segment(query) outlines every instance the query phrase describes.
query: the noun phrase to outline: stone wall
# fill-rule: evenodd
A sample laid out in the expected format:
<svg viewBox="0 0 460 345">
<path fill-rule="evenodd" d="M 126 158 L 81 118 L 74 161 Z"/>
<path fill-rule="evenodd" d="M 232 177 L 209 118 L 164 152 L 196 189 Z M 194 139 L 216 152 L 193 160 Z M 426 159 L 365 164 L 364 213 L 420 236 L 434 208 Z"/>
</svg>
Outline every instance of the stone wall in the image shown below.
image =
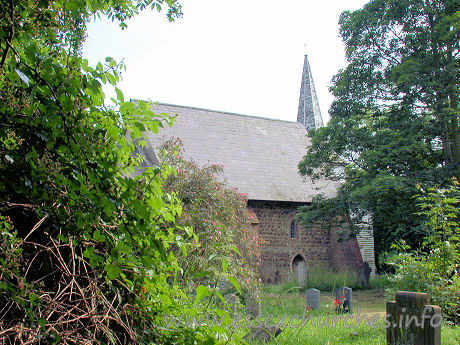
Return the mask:
<svg viewBox="0 0 460 345">
<path fill-rule="evenodd" d="M 303 203 L 260 201 L 250 200 L 247 207 L 257 216 L 257 226 L 261 243 L 261 260 L 259 268 L 259 272 L 264 283 L 279 283 L 293 278 L 295 274 L 292 265 L 294 258 L 299 255 L 306 261 L 307 271 L 317 265 L 321 267 L 329 267 L 336 270 L 343 270 L 356 271 L 362 262 L 360 251 L 356 239 L 338 242 L 338 232 L 340 225 L 338 220 L 330 224 L 322 223 L 314 224 L 308 230 L 297 225 L 297 238 L 291 238 L 291 224 L 295 219 L 297 209 Z"/>
<path fill-rule="evenodd" d="M 350 238 L 350 223 L 344 222 L 336 221 L 330 231 L 331 237 L 330 245 L 331 257 L 330 265 L 335 271 L 346 270 L 356 272 L 362 264 L 363 261 L 359 245 L 356 237 Z"/>
</svg>

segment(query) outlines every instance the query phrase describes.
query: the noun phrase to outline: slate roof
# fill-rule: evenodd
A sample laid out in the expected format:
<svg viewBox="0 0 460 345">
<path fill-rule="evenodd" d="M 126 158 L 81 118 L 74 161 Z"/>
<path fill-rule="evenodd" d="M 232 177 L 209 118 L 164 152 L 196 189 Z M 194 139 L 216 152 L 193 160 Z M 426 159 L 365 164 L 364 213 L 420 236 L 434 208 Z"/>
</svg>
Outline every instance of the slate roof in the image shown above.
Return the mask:
<svg viewBox="0 0 460 345">
<path fill-rule="evenodd" d="M 151 109 L 156 113 L 166 112 L 171 115 L 177 115 L 177 122 L 171 127 L 160 128 L 159 134 L 147 133 L 146 138 L 147 144 L 143 151 L 152 158 L 152 151 L 157 149 L 165 141 L 172 137 L 177 137 L 181 139 L 184 145 L 184 156 L 188 159 L 192 159 L 199 165 L 211 163 L 219 163 L 224 165 L 224 171 L 223 176 L 231 187 L 236 187 L 240 191 L 246 193 L 251 200 L 307 202 L 311 201 L 313 196 L 322 192 L 329 197 L 335 195 L 338 184 L 331 181 L 303 182 L 298 172 L 297 165 L 305 153 L 309 143 L 305 128 L 299 123 L 223 112 L 168 104 L 154 104 Z M 154 162 L 154 157 L 149 160 Z"/>
</svg>

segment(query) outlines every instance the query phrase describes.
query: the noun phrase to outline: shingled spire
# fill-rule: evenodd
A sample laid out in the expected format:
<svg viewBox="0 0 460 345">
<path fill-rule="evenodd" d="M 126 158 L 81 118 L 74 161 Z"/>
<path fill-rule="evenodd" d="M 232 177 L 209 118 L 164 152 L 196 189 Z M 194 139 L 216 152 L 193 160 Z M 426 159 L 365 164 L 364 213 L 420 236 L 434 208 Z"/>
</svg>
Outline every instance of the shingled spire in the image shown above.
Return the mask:
<svg viewBox="0 0 460 345">
<path fill-rule="evenodd" d="M 316 93 L 309 63 L 307 55 L 305 55 L 304 62 L 300 94 L 297 121 L 298 122 L 302 123 L 307 130 L 316 129 L 323 126 L 323 123 L 320 110 L 319 104 Z"/>
</svg>

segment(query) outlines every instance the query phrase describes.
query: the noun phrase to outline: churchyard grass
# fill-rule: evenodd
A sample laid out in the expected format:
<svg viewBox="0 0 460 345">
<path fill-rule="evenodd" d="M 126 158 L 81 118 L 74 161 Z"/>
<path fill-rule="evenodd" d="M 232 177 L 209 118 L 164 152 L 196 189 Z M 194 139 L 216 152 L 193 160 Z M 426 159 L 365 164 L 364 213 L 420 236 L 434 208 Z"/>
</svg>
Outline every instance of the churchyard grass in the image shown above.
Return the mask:
<svg viewBox="0 0 460 345">
<path fill-rule="evenodd" d="M 267 293 L 278 293 L 290 291 L 303 291 L 310 288 L 315 288 L 321 291 L 332 291 L 339 286 L 346 286 L 351 287 L 354 291 L 362 289 L 356 284 L 357 280 L 356 273 L 325 271 L 314 271 L 309 272 L 308 279 L 304 286 L 300 286 L 294 281 L 292 281 L 276 285 L 265 285 L 263 290 Z M 389 286 L 389 281 L 387 275 L 378 275 L 374 277 L 371 277 L 369 282 L 371 289 L 384 289 Z"/>
<path fill-rule="evenodd" d="M 309 324 L 303 328 L 293 329 L 287 328 L 277 337 L 271 341 L 263 344 L 272 345 L 276 344 L 291 345 L 381 345 L 386 345 L 386 340 L 385 329 L 381 328 L 374 329 L 363 324 L 358 327 L 354 327 L 349 329 L 344 328 L 341 324 L 334 328 L 330 327 L 313 327 Z M 452 345 L 460 344 L 460 326 L 454 327 L 443 327 L 441 334 L 441 344 Z M 251 342 L 250 345 L 262 344 L 259 342 Z"/>
<path fill-rule="evenodd" d="M 362 287 L 357 285 L 357 274 L 354 272 L 341 271 L 343 272 L 335 272 L 329 269 L 312 269 L 308 275 L 308 279 L 305 284 L 305 288 L 315 288 L 324 291 L 332 291 L 339 286 L 346 286 L 356 290 L 362 289 Z M 388 279 L 386 275 L 378 275 L 370 278 L 369 283 L 371 289 L 382 289 L 388 287 Z"/>
<path fill-rule="evenodd" d="M 363 320 L 359 326 L 355 328 L 355 319 L 348 320 L 347 325 L 354 325 L 350 328 L 345 328 L 341 319 L 334 328 L 332 324 L 332 316 L 338 316 L 334 312 L 333 293 L 321 291 L 321 310 L 308 312 L 313 315 L 315 322 L 321 317 L 321 323 L 324 322 L 325 317 L 329 317 L 329 327 L 312 326 L 311 322 L 297 328 L 286 327 L 280 335 L 267 344 L 279 344 L 288 345 L 292 344 L 313 345 L 346 345 L 350 344 L 375 345 L 386 345 L 385 330 L 382 326 L 375 329 L 366 325 Z M 290 292 L 274 293 L 263 292 L 261 297 L 262 309 L 262 314 L 265 318 L 269 314 L 285 318 L 283 323 L 288 324 L 291 317 L 297 315 L 294 325 L 300 322 L 305 304 L 305 292 L 292 291 L 292 285 Z M 365 313 L 371 316 L 378 313 L 380 322 L 385 314 L 385 292 L 381 290 L 353 291 L 354 307 L 354 316 L 359 306 L 361 315 Z M 443 324 L 441 335 L 443 344 L 460 344 L 460 326 L 453 327 Z M 249 344 L 259 344 L 254 341 Z M 275 323 L 276 318 L 270 323 Z"/>
<path fill-rule="evenodd" d="M 262 310 L 263 315 L 273 314 L 274 315 L 281 315 L 286 314 L 291 315 L 298 314 L 302 314 L 303 308 L 306 305 L 304 292 L 286 292 L 284 293 L 265 293 L 261 296 Z M 385 313 L 385 294 L 384 290 L 363 290 L 361 291 L 353 291 L 353 296 L 354 306 L 359 307 L 362 312 L 369 313 Z M 321 310 L 332 312 L 334 308 L 333 302 L 334 298 L 333 292 L 329 291 L 321 291 Z"/>
</svg>

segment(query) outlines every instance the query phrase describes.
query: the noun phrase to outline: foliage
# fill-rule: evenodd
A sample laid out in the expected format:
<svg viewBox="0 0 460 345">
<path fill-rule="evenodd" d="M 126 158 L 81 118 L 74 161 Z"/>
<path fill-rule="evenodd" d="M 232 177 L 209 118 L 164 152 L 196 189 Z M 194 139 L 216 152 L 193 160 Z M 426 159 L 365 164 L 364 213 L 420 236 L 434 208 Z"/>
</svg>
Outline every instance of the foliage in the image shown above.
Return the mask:
<svg viewBox="0 0 460 345">
<path fill-rule="evenodd" d="M 391 263 L 395 266 L 396 270 L 395 274 L 390 276 L 391 289 L 390 290 L 393 294 L 397 291 L 404 291 L 425 292 L 431 294 L 431 304 L 438 305 L 442 308 L 443 317 L 447 320 L 459 325 L 460 305 L 460 277 L 454 275 L 455 262 L 454 259 L 457 253 L 448 244 L 444 244 L 440 247 L 428 253 L 423 253 L 419 251 L 410 251 L 410 247 L 400 243 L 396 249 L 401 253 L 393 257 Z"/>
<path fill-rule="evenodd" d="M 458 85 L 460 28 L 459 23 L 460 3 L 456 0 L 404 1 L 372 0 L 360 10 L 342 13 L 340 21 L 340 32 L 346 47 L 346 54 L 349 64 L 334 77 L 331 89 L 335 98 L 330 110 L 331 118 L 327 126 L 311 132 L 312 145 L 299 165 L 300 173 L 314 177 L 325 176 L 346 180 L 336 197 L 328 200 L 318 200 L 310 207 L 305 208 L 302 222 L 307 223 L 328 216 L 331 209 L 337 214 L 346 215 L 347 211 L 370 210 L 373 215 L 376 254 L 386 251 L 395 240 L 404 239 L 413 247 L 419 247 L 425 234 L 420 217 L 414 217 L 417 207 L 413 196 L 417 194 L 417 183 L 427 188 L 436 184 L 445 184 L 451 176 L 460 174 L 460 141 L 458 123 Z"/>
<path fill-rule="evenodd" d="M 400 253 L 391 258 L 391 263 L 396 269 L 395 275 L 391 276 L 392 291 L 405 290 L 431 293 L 432 303 L 442 307 L 444 317 L 456 324 L 460 324 L 460 277 L 456 273 L 455 268 L 460 266 L 460 253 L 459 246 L 460 224 L 459 210 L 460 194 L 459 185 L 456 179 L 453 179 L 451 187 L 444 190 L 433 188 L 423 192 L 418 199 L 422 214 L 426 217 L 425 224 L 429 228 L 427 237 L 422 250 L 410 251 L 410 247 L 403 243 L 398 243 L 393 246 Z"/>
<path fill-rule="evenodd" d="M 444 189 L 434 188 L 430 188 L 425 191 L 421 189 L 422 194 L 418 198 L 419 203 L 418 206 L 421 210 L 420 214 L 425 217 L 425 224 L 428 228 L 428 240 L 436 246 L 445 241 L 449 241 L 455 250 L 460 248 L 460 187 L 457 179 L 453 178 L 449 187 Z"/>
<path fill-rule="evenodd" d="M 183 281 L 206 284 L 213 286 L 235 276 L 243 289 L 256 295 L 260 287 L 260 282 L 256 272 L 260 257 L 259 241 L 257 231 L 251 226 L 246 206 L 247 202 L 245 194 L 239 192 L 218 179 L 218 175 L 223 172 L 223 167 L 215 164 L 199 167 L 195 162 L 187 160 L 183 157 L 183 146 L 179 139 L 167 141 L 163 146 L 162 163 L 173 166 L 175 170 L 175 174 L 169 176 L 164 185 L 164 190 L 170 193 L 174 193 L 182 202 L 183 212 L 176 222 L 183 227 L 192 227 L 197 237 L 197 245 L 184 256 L 178 255 Z"/>
<path fill-rule="evenodd" d="M 162 185 L 172 169 L 168 167 L 144 169 L 136 178 L 131 174 L 140 164 L 140 160 L 132 155 L 134 148 L 133 141 L 139 140 L 143 131 L 157 131 L 158 127 L 171 122 L 169 116 L 154 114 L 144 101 L 136 105 L 124 101 L 122 92 L 116 86 L 124 66 L 109 58 L 93 68 L 79 55 L 86 23 L 93 15 L 104 15 L 121 21 L 121 26 L 125 27 L 124 21 L 148 6 L 159 9 L 166 4 L 170 20 L 180 15 L 180 5 L 170 0 L 114 1 L 94 0 L 22 1 L 8 0 L 0 8 L 0 209 L 0 335 L 5 343 L 101 343 L 114 344 L 188 342 L 210 340 L 207 331 L 167 332 L 159 326 L 163 313 L 194 310 L 192 304 L 175 280 L 180 268 L 171 247 L 186 252 L 186 240 L 194 233 L 185 231 L 174 222 L 183 210 L 176 196 L 163 192 Z M 101 84 L 109 84 L 115 88 L 117 99 L 112 99 L 112 105 L 106 104 Z"/>
</svg>

